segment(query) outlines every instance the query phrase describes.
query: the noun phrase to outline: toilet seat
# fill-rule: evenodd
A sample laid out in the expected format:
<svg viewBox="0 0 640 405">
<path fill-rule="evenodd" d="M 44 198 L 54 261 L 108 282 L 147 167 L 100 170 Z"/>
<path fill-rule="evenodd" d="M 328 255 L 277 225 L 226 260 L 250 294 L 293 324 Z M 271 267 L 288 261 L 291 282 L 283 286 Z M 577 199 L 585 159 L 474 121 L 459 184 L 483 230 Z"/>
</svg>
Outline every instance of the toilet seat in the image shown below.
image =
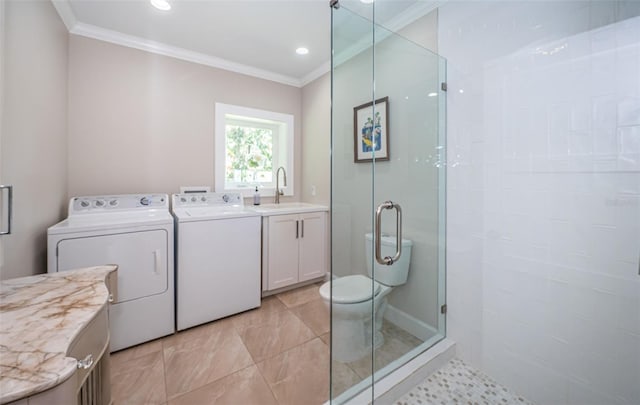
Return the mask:
<svg viewBox="0 0 640 405">
<path fill-rule="evenodd" d="M 331 291 L 331 282 L 327 282 L 322 285 L 320 289 L 320 295 L 327 301 L 331 299 L 333 303 L 349 304 L 350 303 L 357 303 L 369 300 L 380 292 L 381 286 L 379 283 L 363 275 L 353 275 L 333 279 L 333 291 Z"/>
</svg>

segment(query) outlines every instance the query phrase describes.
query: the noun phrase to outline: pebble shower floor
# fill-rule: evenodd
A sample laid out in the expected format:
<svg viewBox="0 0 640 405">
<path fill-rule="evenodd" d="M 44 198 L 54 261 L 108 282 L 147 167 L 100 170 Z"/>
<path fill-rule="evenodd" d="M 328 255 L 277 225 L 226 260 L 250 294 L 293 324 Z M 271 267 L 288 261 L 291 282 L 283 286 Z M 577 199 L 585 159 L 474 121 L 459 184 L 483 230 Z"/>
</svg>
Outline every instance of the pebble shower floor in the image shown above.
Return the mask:
<svg viewBox="0 0 640 405">
<path fill-rule="evenodd" d="M 431 375 L 423 382 L 414 388 L 397 401 L 395 405 L 449 405 L 453 404 L 470 405 L 534 405 L 529 401 L 510 391 L 479 371 L 467 365 L 458 359 L 453 359 L 442 368 Z"/>
</svg>

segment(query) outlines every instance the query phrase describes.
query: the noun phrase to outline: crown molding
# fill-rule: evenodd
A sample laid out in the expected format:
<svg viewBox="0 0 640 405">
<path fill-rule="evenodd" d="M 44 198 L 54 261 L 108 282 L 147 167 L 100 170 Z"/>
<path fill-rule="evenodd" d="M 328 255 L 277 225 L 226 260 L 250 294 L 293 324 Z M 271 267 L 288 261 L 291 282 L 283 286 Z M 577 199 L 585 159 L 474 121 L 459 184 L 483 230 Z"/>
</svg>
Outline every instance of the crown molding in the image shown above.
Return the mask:
<svg viewBox="0 0 640 405">
<path fill-rule="evenodd" d="M 123 46 L 224 70 L 246 75 L 300 88 L 317 79 L 331 70 L 331 62 L 327 61 L 303 77 L 299 78 L 285 75 L 205 54 L 147 39 L 130 35 L 84 23 L 78 21 L 68 0 L 50 0 L 70 33 Z M 382 40 L 397 31 L 444 4 L 447 0 L 437 0 L 433 1 L 421 1 L 399 14 L 387 23 L 384 28 L 391 31 L 380 33 L 377 40 Z M 339 65 L 368 48 L 370 44 L 370 38 L 363 38 L 337 55 L 334 62 Z"/>
<path fill-rule="evenodd" d="M 71 34 L 82 36 L 144 51 L 187 61 L 254 77 L 296 87 L 302 87 L 302 81 L 298 78 L 284 75 L 201 53 L 130 35 L 84 23 L 78 21 L 68 0 L 51 0 L 61 19 Z"/>
<path fill-rule="evenodd" d="M 77 23 L 77 19 L 68 1 L 66 0 L 51 0 L 54 7 L 61 18 L 67 29 L 70 33 L 74 27 Z"/>
<path fill-rule="evenodd" d="M 301 83 L 300 79 L 276 73 L 205 54 L 130 35 L 92 25 L 81 23 L 76 23 L 70 33 L 119 45 L 179 59 L 212 67 L 247 75 L 284 84 L 297 87 L 301 87 Z"/>
<path fill-rule="evenodd" d="M 331 71 L 331 62 L 330 60 L 323 63 L 317 68 L 312 71 L 303 77 L 300 81 L 300 87 L 303 87 L 317 79 L 327 73 Z"/>
<path fill-rule="evenodd" d="M 403 28 L 419 19 L 429 13 L 435 10 L 444 4 L 447 0 L 435 0 L 433 1 L 420 1 L 397 15 L 384 25 L 384 27 L 394 32 L 397 32 Z"/>
<path fill-rule="evenodd" d="M 398 33 L 400 30 L 431 12 L 435 10 L 448 0 L 438 0 L 436 1 L 421 1 L 408 8 L 401 13 L 397 15 L 382 26 L 382 29 L 377 29 L 375 33 L 375 42 L 379 43 L 393 35 L 403 36 Z M 339 66 L 361 53 L 371 48 L 372 44 L 372 39 L 370 35 L 365 35 L 341 51 L 334 54 L 334 62 L 335 66 Z M 406 41 L 414 42 L 408 39 Z"/>
</svg>

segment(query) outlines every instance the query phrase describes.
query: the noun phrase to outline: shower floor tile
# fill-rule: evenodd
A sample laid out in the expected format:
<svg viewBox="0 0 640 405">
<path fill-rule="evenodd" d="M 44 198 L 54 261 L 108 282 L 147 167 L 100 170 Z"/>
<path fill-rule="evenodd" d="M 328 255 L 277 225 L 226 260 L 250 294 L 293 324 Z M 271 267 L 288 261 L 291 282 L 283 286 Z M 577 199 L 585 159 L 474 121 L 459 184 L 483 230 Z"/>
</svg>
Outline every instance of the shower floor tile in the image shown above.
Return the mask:
<svg viewBox="0 0 640 405">
<path fill-rule="evenodd" d="M 384 342 L 380 347 L 375 350 L 374 359 L 374 367 L 375 371 L 379 371 L 393 361 L 399 358 L 421 344 L 422 341 L 413 336 L 384 319 L 383 324 L 382 333 L 384 338 Z M 368 357 L 345 364 L 348 366 L 363 379 L 370 377 L 372 372 L 371 361 L 371 357 L 367 356 Z"/>
<path fill-rule="evenodd" d="M 533 403 L 514 393 L 479 371 L 467 365 L 459 359 L 453 359 L 446 365 L 431 375 L 423 382 L 414 388 L 397 401 L 395 405 L 446 405 L 450 404 L 511 405 L 517 404 L 524 405 L 533 405 Z"/>
</svg>

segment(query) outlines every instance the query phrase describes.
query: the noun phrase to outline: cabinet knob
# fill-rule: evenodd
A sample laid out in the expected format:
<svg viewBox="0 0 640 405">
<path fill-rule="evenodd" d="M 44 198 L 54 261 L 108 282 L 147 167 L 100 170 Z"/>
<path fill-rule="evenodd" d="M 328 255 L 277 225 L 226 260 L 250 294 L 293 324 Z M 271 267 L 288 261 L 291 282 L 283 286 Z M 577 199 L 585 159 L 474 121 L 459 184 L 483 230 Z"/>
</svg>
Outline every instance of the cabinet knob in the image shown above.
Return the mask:
<svg viewBox="0 0 640 405">
<path fill-rule="evenodd" d="M 80 369 L 86 369 L 90 368 L 93 364 L 94 360 L 92 354 L 88 354 L 84 359 L 80 360 L 77 361 L 77 368 Z"/>
</svg>

